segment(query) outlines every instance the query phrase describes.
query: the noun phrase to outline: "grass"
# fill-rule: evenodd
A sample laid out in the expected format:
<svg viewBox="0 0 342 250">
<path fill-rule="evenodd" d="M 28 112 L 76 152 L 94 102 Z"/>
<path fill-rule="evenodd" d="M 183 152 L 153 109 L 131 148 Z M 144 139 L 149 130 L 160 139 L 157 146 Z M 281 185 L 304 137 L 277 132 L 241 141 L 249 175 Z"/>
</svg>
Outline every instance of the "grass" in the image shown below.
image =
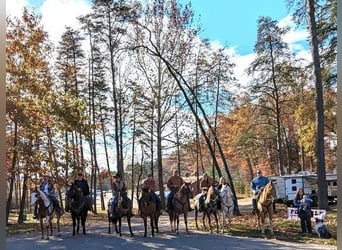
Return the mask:
<svg viewBox="0 0 342 250">
<path fill-rule="evenodd" d="M 287 209 L 282 206 L 277 207 L 276 212 L 273 217 L 273 221 L 274 235 L 271 235 L 267 229 L 265 235 L 261 234 L 259 230 L 257 230 L 257 224 L 256 217 L 250 213 L 249 205 L 242 206 L 239 205 L 241 216 L 234 216 L 231 223 L 232 231 L 228 233 L 226 228 L 225 234 L 233 236 L 256 238 L 269 238 L 267 239 L 275 238 L 283 241 L 305 243 L 325 245 L 337 245 L 337 207 L 332 207 L 331 211 L 327 211 L 326 217 L 324 222 L 330 230 L 333 236 L 332 239 L 324 239 L 318 238 L 317 234 L 309 235 L 300 234 L 300 222 L 295 220 L 287 220 Z M 28 214 L 25 223 L 20 225 L 16 223 L 16 214 L 11 214 L 9 224 L 6 228 L 7 236 L 29 233 L 39 230 L 39 222 L 33 219 L 31 214 Z M 89 225 L 95 224 L 99 221 L 107 222 L 107 215 L 105 211 L 98 210 L 97 216 L 91 213 L 88 214 L 87 223 Z M 62 228 L 63 226 L 71 227 L 72 225 L 71 217 L 63 215 L 60 222 Z M 195 229 L 195 221 L 191 218 L 189 221 L 190 228 Z M 137 210 L 133 209 L 134 214 L 137 214 Z M 200 219 L 199 226 L 201 227 L 202 224 Z M 314 221 L 312 224 L 314 229 Z"/>
</svg>

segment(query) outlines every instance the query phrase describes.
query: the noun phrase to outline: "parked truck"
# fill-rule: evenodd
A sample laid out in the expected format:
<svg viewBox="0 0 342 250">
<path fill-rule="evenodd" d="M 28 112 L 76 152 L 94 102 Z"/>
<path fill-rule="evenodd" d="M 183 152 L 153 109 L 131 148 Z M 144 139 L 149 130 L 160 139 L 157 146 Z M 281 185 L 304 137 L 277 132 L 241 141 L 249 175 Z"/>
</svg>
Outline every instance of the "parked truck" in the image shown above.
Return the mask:
<svg viewBox="0 0 342 250">
<path fill-rule="evenodd" d="M 277 192 L 277 198 L 276 203 L 282 203 L 288 206 L 293 206 L 293 200 L 298 189 L 301 188 L 303 189 L 305 194 L 309 194 L 313 201 L 313 207 L 317 206 L 317 194 L 318 190 L 317 181 L 317 174 L 306 171 L 302 171 L 297 174 L 291 174 L 280 176 L 274 176 L 269 178 L 276 182 Z M 337 202 L 337 174 L 326 174 L 328 193 L 328 198 L 330 202 Z"/>
</svg>

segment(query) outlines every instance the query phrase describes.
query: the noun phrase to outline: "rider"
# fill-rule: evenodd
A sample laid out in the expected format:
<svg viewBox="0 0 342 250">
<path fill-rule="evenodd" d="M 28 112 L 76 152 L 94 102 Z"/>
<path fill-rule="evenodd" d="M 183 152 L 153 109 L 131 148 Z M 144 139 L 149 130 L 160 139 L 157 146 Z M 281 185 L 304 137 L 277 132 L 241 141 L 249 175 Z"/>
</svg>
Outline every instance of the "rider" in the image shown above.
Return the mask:
<svg viewBox="0 0 342 250">
<path fill-rule="evenodd" d="M 92 200 L 90 194 L 89 186 L 87 181 L 86 181 L 82 172 L 78 172 L 77 177 L 77 178 L 74 182 L 75 185 L 82 191 L 85 198 L 88 206 L 88 210 L 93 212 L 94 214 L 95 212 L 92 206 Z"/>
<path fill-rule="evenodd" d="M 209 187 L 213 184 L 212 180 L 208 178 L 207 173 L 204 173 L 201 179 L 200 184 L 200 188 L 202 191 L 201 196 L 199 198 L 199 212 L 202 212 L 204 207 L 204 201 L 206 197 Z"/>
<path fill-rule="evenodd" d="M 168 196 L 167 197 L 167 211 L 170 211 L 172 207 L 172 200 L 174 196 L 174 195 L 179 189 L 182 185 L 183 185 L 184 181 L 179 175 L 179 173 L 177 169 L 176 168 L 173 172 L 173 175 L 169 178 L 167 182 L 167 186 L 170 190 L 170 192 Z M 190 206 L 190 202 L 188 198 L 188 211 L 192 211 L 193 210 Z"/>
<path fill-rule="evenodd" d="M 114 181 L 112 184 L 112 189 L 113 195 L 110 206 L 109 210 L 111 218 L 113 215 L 113 213 L 117 205 L 119 193 L 120 191 L 124 191 L 127 189 L 126 186 L 125 182 L 122 179 L 122 175 L 119 173 L 117 173 L 114 177 Z"/>
<path fill-rule="evenodd" d="M 253 208 L 252 212 L 254 215 L 257 209 L 257 200 L 262 190 L 269 182 L 270 181 L 269 178 L 268 178 L 264 176 L 263 175 L 261 170 L 257 170 L 257 177 L 254 178 L 251 182 L 250 187 L 252 191 L 253 194 L 252 199 L 252 208 Z"/>
<path fill-rule="evenodd" d="M 157 194 L 155 192 L 156 186 L 155 181 L 153 178 L 152 174 L 150 173 L 147 178 L 142 181 L 142 189 L 147 189 L 150 191 L 151 199 L 155 201 L 156 203 L 158 213 L 160 214 L 161 208 L 161 201 Z M 139 200 L 138 206 L 139 204 L 139 210 L 140 212 L 140 207 L 141 197 Z"/>
<path fill-rule="evenodd" d="M 39 189 L 47 195 L 48 197 L 52 202 L 57 211 L 61 212 L 62 214 L 62 210 L 59 204 L 59 202 L 56 196 L 55 195 L 55 189 L 53 184 L 51 180 L 51 176 L 47 175 L 43 175 L 43 181 L 40 185 Z M 36 202 L 34 212 L 34 217 L 32 218 L 38 218 L 38 207 Z"/>
</svg>

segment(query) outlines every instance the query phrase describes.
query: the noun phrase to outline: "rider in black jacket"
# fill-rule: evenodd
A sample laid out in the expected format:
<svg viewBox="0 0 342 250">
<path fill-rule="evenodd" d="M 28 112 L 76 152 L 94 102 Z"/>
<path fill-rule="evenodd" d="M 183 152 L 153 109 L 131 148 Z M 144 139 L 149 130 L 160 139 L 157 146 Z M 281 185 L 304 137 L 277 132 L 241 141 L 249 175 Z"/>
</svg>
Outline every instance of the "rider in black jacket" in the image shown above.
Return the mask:
<svg viewBox="0 0 342 250">
<path fill-rule="evenodd" d="M 92 202 L 90 194 L 89 186 L 86 180 L 85 180 L 82 172 L 79 172 L 78 175 L 77 179 L 74 182 L 75 185 L 80 189 L 81 189 L 86 199 L 88 207 L 88 210 L 92 211 L 94 213 L 93 207 L 92 206 Z"/>
</svg>

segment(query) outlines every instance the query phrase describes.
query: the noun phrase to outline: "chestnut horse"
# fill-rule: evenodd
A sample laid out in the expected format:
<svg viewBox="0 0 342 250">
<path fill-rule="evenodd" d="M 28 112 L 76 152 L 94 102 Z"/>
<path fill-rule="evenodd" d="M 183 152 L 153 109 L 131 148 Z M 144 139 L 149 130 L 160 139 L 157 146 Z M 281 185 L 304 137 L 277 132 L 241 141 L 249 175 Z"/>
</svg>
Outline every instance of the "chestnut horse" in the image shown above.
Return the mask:
<svg viewBox="0 0 342 250">
<path fill-rule="evenodd" d="M 232 193 L 230 186 L 226 184 L 223 184 L 220 190 L 220 195 L 222 199 L 221 202 L 221 206 L 219 210 L 220 210 L 221 214 L 221 220 L 222 224 L 221 232 L 224 233 L 224 229 L 226 220 L 226 217 L 228 217 L 228 230 L 231 231 L 231 219 L 233 215 L 234 208 L 234 204 L 233 200 Z"/>
<path fill-rule="evenodd" d="M 40 224 L 42 239 L 44 239 L 44 229 L 45 227 L 46 235 L 46 240 L 49 240 L 49 236 L 52 236 L 53 231 L 52 222 L 54 216 L 56 216 L 57 220 L 57 228 L 59 233 L 60 231 L 60 218 L 61 216 L 60 212 L 55 209 L 52 202 L 45 193 L 40 190 L 36 190 L 38 191 L 33 191 L 31 195 L 31 204 L 33 204 L 37 203 L 38 209 L 38 216 Z M 45 221 L 42 220 L 45 219 Z"/>
<path fill-rule="evenodd" d="M 220 199 L 220 196 L 216 186 L 211 185 L 208 190 L 207 193 L 206 197 L 204 201 L 203 212 L 202 223 L 205 230 L 206 228 L 205 219 L 207 216 L 208 220 L 210 233 L 213 233 L 211 223 L 211 215 L 213 215 L 215 219 L 216 224 L 216 228 L 217 234 L 219 230 L 218 223 L 218 213 L 217 215 L 218 210 L 217 206 Z M 196 195 L 195 204 L 195 216 L 196 228 L 198 231 L 197 213 L 198 215 L 199 205 L 199 199 L 201 194 Z"/>
<path fill-rule="evenodd" d="M 156 202 L 153 198 L 150 191 L 149 192 L 149 188 L 142 188 L 142 193 L 139 206 L 141 217 L 143 218 L 144 226 L 144 237 L 146 237 L 147 233 L 147 220 L 148 216 L 150 219 L 150 223 L 152 235 L 154 238 L 154 231 L 155 229 L 158 234 L 159 232 L 158 226 L 159 214 L 157 210 L 157 206 Z"/>
<path fill-rule="evenodd" d="M 111 216 L 110 212 L 110 208 L 113 197 L 108 202 L 108 210 L 107 208 L 108 221 L 109 225 L 108 226 L 108 232 L 110 235 L 111 231 L 111 223 L 114 223 L 116 233 L 120 236 L 122 236 L 121 229 L 121 221 L 124 216 L 125 218 L 126 216 L 129 229 L 131 236 L 134 236 L 131 226 L 131 217 L 133 217 L 132 209 L 133 207 L 132 202 L 127 195 L 127 191 L 122 189 L 119 193 L 118 197 L 118 201 L 116 206 L 114 209 L 112 216 Z M 117 223 L 119 224 L 117 227 Z"/>
<path fill-rule="evenodd" d="M 265 219 L 267 214 L 268 214 L 269 222 L 269 227 L 271 234 L 274 234 L 273 229 L 272 216 L 273 218 L 273 202 L 277 197 L 276 189 L 275 184 L 271 180 L 263 189 L 260 194 L 257 203 L 257 209 L 256 213 L 258 218 L 258 228 L 261 229 L 262 234 L 266 233 L 265 232 Z"/>
<path fill-rule="evenodd" d="M 193 197 L 192 190 L 190 183 L 184 183 L 182 185 L 174 196 L 172 200 L 172 207 L 169 212 L 168 210 L 170 224 L 172 233 L 173 232 L 177 232 L 175 233 L 178 234 L 179 228 L 179 218 L 180 214 L 184 214 L 184 221 L 187 234 L 188 232 L 189 234 L 187 222 L 188 210 L 188 199 Z"/>
</svg>

